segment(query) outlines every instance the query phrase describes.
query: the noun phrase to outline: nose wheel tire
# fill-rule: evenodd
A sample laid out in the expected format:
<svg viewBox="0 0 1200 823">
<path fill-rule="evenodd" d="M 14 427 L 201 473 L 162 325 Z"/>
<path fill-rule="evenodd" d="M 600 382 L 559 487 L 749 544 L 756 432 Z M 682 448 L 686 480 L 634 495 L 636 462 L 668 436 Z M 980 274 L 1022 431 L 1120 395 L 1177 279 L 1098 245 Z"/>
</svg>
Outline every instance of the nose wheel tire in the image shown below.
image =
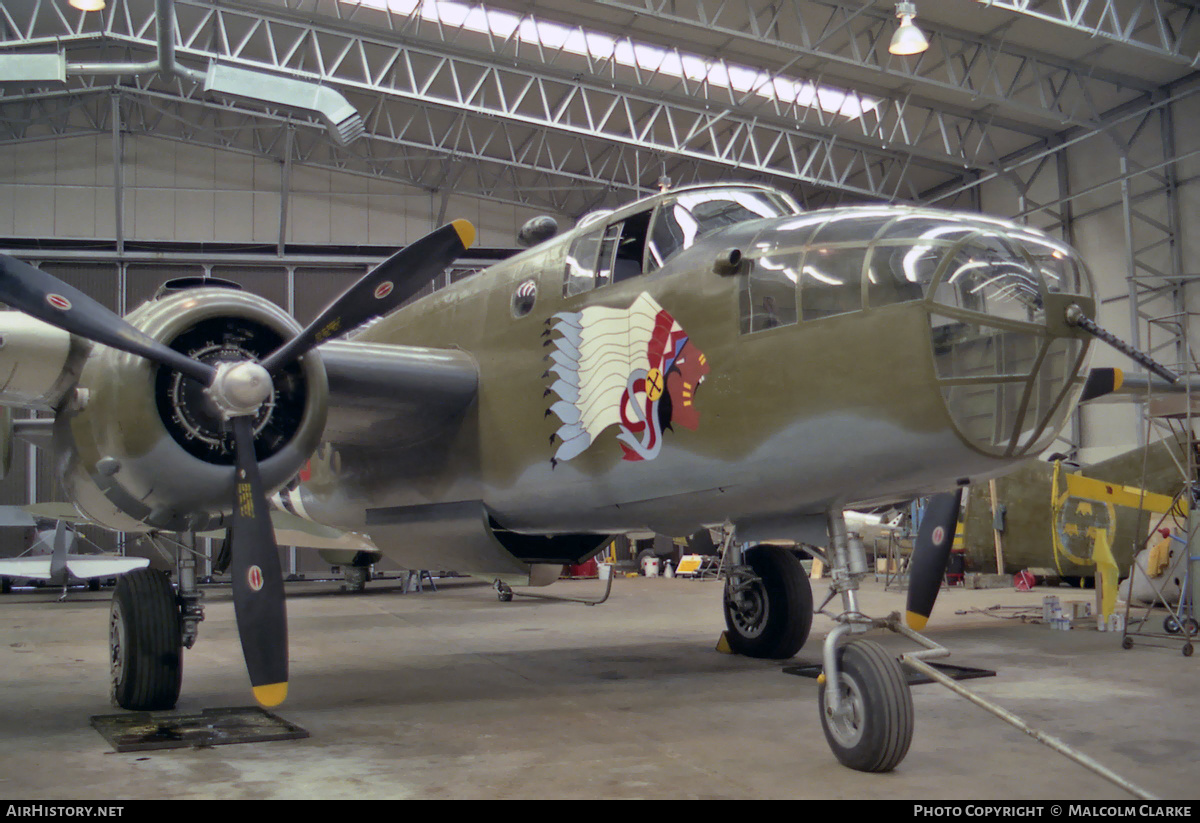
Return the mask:
<svg viewBox="0 0 1200 823">
<path fill-rule="evenodd" d="M 164 572 L 144 567 L 119 576 L 113 595 L 110 614 L 111 694 L 113 705 L 136 712 L 172 709 L 179 698 L 182 676 L 182 644 L 179 606 L 173 587 Z"/>
<path fill-rule="evenodd" d="M 798 558 L 787 548 L 765 545 L 753 548 L 746 552 L 746 563 L 753 574 L 734 571 L 726 584 L 723 603 L 729 646 L 736 654 L 762 659 L 786 659 L 795 655 L 806 641 L 812 624 L 813 610 L 811 585 Z"/>
<path fill-rule="evenodd" d="M 838 650 L 840 711 L 835 715 L 828 702 L 832 683 L 824 682 L 818 687 L 822 726 L 827 740 L 838 761 L 852 769 L 868 772 L 884 772 L 893 770 L 907 754 L 913 734 L 913 704 L 906 677 L 900 664 L 878 644 L 871 641 L 856 640 Z"/>
</svg>

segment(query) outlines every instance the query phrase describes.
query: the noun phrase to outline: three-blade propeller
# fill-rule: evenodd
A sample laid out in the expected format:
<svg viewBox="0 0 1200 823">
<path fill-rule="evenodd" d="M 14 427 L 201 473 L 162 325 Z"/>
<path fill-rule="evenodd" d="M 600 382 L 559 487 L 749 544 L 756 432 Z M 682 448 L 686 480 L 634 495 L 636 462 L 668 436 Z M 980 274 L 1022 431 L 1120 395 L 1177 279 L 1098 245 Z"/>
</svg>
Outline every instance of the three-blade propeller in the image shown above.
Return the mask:
<svg viewBox="0 0 1200 823">
<path fill-rule="evenodd" d="M 234 439 L 234 495 L 230 534 L 233 598 L 243 652 L 256 698 L 265 706 L 279 705 L 286 696 L 288 677 L 286 612 L 282 572 L 266 495 L 255 456 L 253 418 L 274 390 L 270 376 L 324 342 L 341 336 L 367 321 L 390 311 L 418 292 L 474 243 L 475 233 L 471 223 L 460 219 L 439 229 L 399 251 L 352 286 L 305 329 L 259 363 L 251 361 L 213 366 L 192 358 L 148 336 L 93 299 L 51 275 L 14 258 L 0 254 L 0 301 L 71 334 L 146 358 L 153 363 L 176 370 L 205 386 L 214 403 L 226 413 Z"/>
</svg>

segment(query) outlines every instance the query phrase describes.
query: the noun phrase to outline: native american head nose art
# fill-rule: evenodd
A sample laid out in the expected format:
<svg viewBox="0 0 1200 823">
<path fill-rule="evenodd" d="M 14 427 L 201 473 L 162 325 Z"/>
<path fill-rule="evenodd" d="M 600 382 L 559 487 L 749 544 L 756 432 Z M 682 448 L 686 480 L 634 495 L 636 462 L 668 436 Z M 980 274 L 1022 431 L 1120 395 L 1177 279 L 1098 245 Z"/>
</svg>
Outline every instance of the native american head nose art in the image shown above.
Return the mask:
<svg viewBox="0 0 1200 823">
<path fill-rule="evenodd" d="M 676 321 L 645 292 L 627 309 L 588 307 L 579 312 L 557 314 L 547 321 L 551 366 L 546 374 L 557 376 L 545 395 L 557 394 L 560 399 L 547 409 L 563 422 L 553 437 L 562 440 L 551 462 L 569 460 L 586 450 L 600 433 L 614 424 L 619 427 L 617 437 L 627 461 L 651 460 L 660 452 L 663 433 L 676 423 L 693 431 L 699 425 L 699 413 L 694 405 L 695 393 L 709 371 L 707 360 Z"/>
</svg>

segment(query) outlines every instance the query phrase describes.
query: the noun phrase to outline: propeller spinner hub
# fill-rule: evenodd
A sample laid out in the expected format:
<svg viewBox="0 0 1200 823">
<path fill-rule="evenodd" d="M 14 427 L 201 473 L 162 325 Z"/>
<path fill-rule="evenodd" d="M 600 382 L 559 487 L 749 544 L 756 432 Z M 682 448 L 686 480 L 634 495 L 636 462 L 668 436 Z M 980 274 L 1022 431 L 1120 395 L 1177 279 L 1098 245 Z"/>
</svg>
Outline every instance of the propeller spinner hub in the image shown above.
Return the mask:
<svg viewBox="0 0 1200 823">
<path fill-rule="evenodd" d="M 234 363 L 222 363 L 217 366 L 217 374 L 208 390 L 210 396 L 215 404 L 227 418 L 255 414 L 259 408 L 270 396 L 274 389 L 270 374 L 262 365 L 251 361 L 243 361 Z"/>
</svg>

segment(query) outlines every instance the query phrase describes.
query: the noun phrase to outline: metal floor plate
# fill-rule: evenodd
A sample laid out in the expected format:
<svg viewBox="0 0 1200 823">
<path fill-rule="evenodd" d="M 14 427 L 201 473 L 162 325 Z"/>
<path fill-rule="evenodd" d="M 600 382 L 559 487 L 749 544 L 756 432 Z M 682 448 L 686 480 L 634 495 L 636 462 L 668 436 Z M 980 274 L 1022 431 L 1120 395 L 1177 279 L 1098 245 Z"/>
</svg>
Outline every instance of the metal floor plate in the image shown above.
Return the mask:
<svg viewBox="0 0 1200 823">
<path fill-rule="evenodd" d="M 935 668 L 955 680 L 963 680 L 976 678 L 996 676 L 996 672 L 992 670 L 942 663 L 929 663 Z M 785 673 L 805 677 L 816 678 L 820 675 L 823 669 L 822 663 L 791 666 L 781 669 Z M 930 678 L 909 668 L 904 668 L 907 681 L 910 686 L 934 682 Z"/>
<path fill-rule="evenodd" d="M 148 712 L 95 716 L 90 718 L 91 724 L 119 753 L 178 748 L 209 746 L 308 738 L 307 731 L 257 706 L 207 709 L 200 713 Z"/>
</svg>

